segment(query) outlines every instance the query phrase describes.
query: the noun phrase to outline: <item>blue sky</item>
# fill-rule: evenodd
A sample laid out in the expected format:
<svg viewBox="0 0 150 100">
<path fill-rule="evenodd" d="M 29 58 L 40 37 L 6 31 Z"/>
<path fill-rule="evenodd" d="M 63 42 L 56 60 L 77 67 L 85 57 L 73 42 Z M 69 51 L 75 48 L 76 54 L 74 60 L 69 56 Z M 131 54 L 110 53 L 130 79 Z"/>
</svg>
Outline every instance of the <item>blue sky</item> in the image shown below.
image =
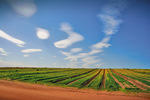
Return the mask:
<svg viewBox="0 0 150 100">
<path fill-rule="evenodd" d="M 67 68 L 65 67 L 73 68 L 77 67 L 78 68 L 149 68 L 150 64 L 150 11 L 150 0 L 43 0 L 22 0 L 1 0 L 0 3 L 0 64 L 1 67 L 21 67 L 19 66 L 28 67 L 56 67 Z"/>
</svg>

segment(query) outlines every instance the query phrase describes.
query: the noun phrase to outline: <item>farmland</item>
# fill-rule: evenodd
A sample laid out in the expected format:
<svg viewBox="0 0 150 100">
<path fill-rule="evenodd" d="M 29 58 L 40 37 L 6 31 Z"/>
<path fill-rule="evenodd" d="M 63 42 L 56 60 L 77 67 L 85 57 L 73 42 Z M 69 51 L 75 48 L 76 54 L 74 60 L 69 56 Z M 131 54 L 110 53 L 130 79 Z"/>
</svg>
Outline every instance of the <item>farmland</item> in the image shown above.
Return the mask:
<svg viewBox="0 0 150 100">
<path fill-rule="evenodd" d="M 0 68 L 0 79 L 3 80 L 19 81 L 24 82 L 38 84 L 44 84 L 49 86 L 53 86 L 72 87 L 82 89 L 91 89 L 99 91 L 113 91 L 132 92 L 144 92 L 149 93 L 150 91 L 150 70 L 148 69 L 86 69 L 66 68 Z"/>
</svg>

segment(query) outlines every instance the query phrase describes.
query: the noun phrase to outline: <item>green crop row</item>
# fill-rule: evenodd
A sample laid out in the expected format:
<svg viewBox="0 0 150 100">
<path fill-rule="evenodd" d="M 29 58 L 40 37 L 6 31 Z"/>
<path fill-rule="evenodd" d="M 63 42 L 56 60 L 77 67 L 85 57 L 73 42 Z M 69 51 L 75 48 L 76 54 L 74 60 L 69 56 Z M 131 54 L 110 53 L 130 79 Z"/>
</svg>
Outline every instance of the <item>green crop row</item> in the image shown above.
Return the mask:
<svg viewBox="0 0 150 100">
<path fill-rule="evenodd" d="M 123 74 L 121 75 L 123 75 L 133 79 L 137 80 L 150 86 L 150 82 L 149 82 L 145 80 L 140 79 L 135 77 Z"/>
<path fill-rule="evenodd" d="M 141 78 L 136 77 L 136 74 L 132 75 L 134 74 L 125 73 L 124 70 L 122 71 L 118 71 L 119 73 L 130 78 L 137 80 L 150 86 L 150 82 L 147 81 Z M 146 76 L 147 76 L 147 75 L 146 74 Z"/>
<path fill-rule="evenodd" d="M 114 77 L 126 87 L 125 85 L 126 83 L 127 85 L 135 87 L 137 86 L 135 86 L 131 83 L 127 81 L 123 78 L 117 75 L 111 71 L 110 71 Z M 124 83 L 125 83 L 125 84 L 124 84 Z"/>
<path fill-rule="evenodd" d="M 53 85 L 68 87 L 87 88 L 98 90 L 119 91 L 117 90 L 120 90 L 124 92 L 143 92 L 143 90 L 139 89 L 135 86 L 123 78 L 116 74 L 112 71 L 108 69 L 80 69 L 62 68 L 0 68 L 0 79 L 6 79 L 22 81 L 23 82 L 27 82 L 40 84 Z M 113 69 L 117 72 L 123 75 L 139 81 L 146 84 L 150 86 L 150 81 L 145 81 L 150 79 L 150 76 L 147 74 L 141 74 L 144 72 L 148 72 L 146 73 L 150 72 L 146 70 L 141 70 L 119 69 Z M 121 89 L 121 88 L 118 83 L 117 84 L 111 75 L 111 74 L 120 82 L 126 87 L 125 89 Z M 147 93 L 150 89 L 147 89 Z"/>
<path fill-rule="evenodd" d="M 54 83 L 58 80 L 70 77 L 74 75 L 76 75 L 90 71 L 88 70 L 79 70 L 77 71 L 65 72 L 61 73 L 57 74 L 59 73 L 54 73 L 43 75 L 44 76 L 39 75 L 31 77 L 29 81 L 31 80 L 35 82 L 39 81 L 44 82 L 50 82 Z"/>
<path fill-rule="evenodd" d="M 105 69 L 101 70 L 100 74 L 98 74 L 98 76 L 86 86 L 84 87 L 86 88 L 90 88 L 94 89 L 99 90 L 100 84 L 102 82 L 103 72 L 104 74 L 104 70 Z"/>
<path fill-rule="evenodd" d="M 112 77 L 108 72 L 106 73 L 105 71 L 106 75 L 105 73 L 106 77 L 105 88 L 107 91 L 118 91 L 119 89 L 120 88 L 121 88 L 119 84 L 115 82 L 115 81 Z M 107 69 L 107 71 L 108 71 L 108 70 Z"/>
<path fill-rule="evenodd" d="M 66 84 L 66 85 L 76 80 L 80 79 L 89 75 L 95 72 L 97 70 L 91 72 L 81 75 L 80 75 L 76 77 L 71 78 L 58 82 L 58 84 Z"/>
<path fill-rule="evenodd" d="M 123 74 L 131 76 L 138 78 L 149 80 L 150 80 L 150 75 L 138 73 L 134 72 L 130 70 L 124 69 L 115 69 L 115 71 L 116 71 Z"/>
<path fill-rule="evenodd" d="M 85 82 L 86 82 L 91 78 L 95 76 L 100 70 L 97 70 L 96 72 L 88 76 L 78 80 L 69 85 L 69 86 L 74 87 L 82 88 L 84 83 Z"/>
<path fill-rule="evenodd" d="M 138 73 L 144 74 L 146 74 L 150 75 L 150 69 L 127 69 Z"/>
<path fill-rule="evenodd" d="M 38 76 L 31 77 L 33 78 L 27 81 L 36 82 L 49 83 L 47 82 L 55 83 L 59 80 L 63 80 L 67 78 L 72 77 L 76 75 L 83 74 L 87 72 L 91 71 L 93 70 L 80 70 L 76 71 L 66 72 L 61 73 L 57 74 L 59 73 L 55 73 L 42 76 L 40 74 L 40 77 Z"/>
</svg>

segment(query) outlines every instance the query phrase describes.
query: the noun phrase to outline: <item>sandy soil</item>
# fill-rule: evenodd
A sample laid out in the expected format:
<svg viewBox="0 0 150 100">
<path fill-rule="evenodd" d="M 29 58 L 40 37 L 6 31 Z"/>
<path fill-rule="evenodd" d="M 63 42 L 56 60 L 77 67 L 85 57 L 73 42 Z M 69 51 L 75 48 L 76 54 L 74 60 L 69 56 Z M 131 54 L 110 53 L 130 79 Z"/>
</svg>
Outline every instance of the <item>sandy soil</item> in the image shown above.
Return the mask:
<svg viewBox="0 0 150 100">
<path fill-rule="evenodd" d="M 0 100 L 150 100 L 150 98 L 149 94 L 137 94 L 136 96 L 131 94 L 127 94 L 119 92 L 110 92 L 102 91 L 86 90 L 80 89 L 68 88 L 54 87 L 50 87 L 43 85 L 32 84 L 28 83 L 24 83 L 13 81 L 0 80 Z"/>
</svg>

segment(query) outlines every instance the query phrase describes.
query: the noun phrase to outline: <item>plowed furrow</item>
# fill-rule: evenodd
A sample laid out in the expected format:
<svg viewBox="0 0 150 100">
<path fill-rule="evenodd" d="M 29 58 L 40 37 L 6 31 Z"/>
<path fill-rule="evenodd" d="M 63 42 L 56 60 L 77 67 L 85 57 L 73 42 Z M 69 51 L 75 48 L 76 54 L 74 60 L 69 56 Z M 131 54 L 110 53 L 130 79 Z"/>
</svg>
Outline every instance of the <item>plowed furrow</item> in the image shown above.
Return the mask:
<svg viewBox="0 0 150 100">
<path fill-rule="evenodd" d="M 125 88 L 125 86 L 120 82 L 112 75 L 110 71 L 107 72 L 112 76 L 112 77 L 115 81 L 117 83 L 122 87 L 120 88 Z"/>
<path fill-rule="evenodd" d="M 111 69 L 114 73 L 118 75 L 131 83 L 139 88 L 143 90 L 147 90 L 143 87 L 147 87 L 150 88 L 149 86 L 143 83 L 133 79 L 125 76 L 121 74 L 120 74 L 117 72 Z"/>
<path fill-rule="evenodd" d="M 94 73 L 92 73 L 90 74 L 85 76 L 75 80 L 67 84 L 68 85 L 69 85 L 77 81 L 90 75 Z"/>
<path fill-rule="evenodd" d="M 105 88 L 105 83 L 106 79 L 105 74 L 105 68 L 104 71 L 102 79 L 102 82 L 100 84 L 99 90 L 100 89 L 104 86 Z"/>
<path fill-rule="evenodd" d="M 87 86 L 99 75 L 101 73 L 102 69 L 100 69 L 99 74 L 88 83 Z"/>
<path fill-rule="evenodd" d="M 81 88 L 88 84 L 95 78 L 96 78 L 101 71 L 101 69 L 96 75 L 86 81 L 82 84 L 81 83 Z"/>
<path fill-rule="evenodd" d="M 59 79 L 51 83 L 56 83 L 67 79 L 76 77 L 82 75 L 89 73 L 95 70 L 94 68 L 93 70 L 91 70 L 87 72 L 76 75 L 69 77 Z"/>
</svg>

